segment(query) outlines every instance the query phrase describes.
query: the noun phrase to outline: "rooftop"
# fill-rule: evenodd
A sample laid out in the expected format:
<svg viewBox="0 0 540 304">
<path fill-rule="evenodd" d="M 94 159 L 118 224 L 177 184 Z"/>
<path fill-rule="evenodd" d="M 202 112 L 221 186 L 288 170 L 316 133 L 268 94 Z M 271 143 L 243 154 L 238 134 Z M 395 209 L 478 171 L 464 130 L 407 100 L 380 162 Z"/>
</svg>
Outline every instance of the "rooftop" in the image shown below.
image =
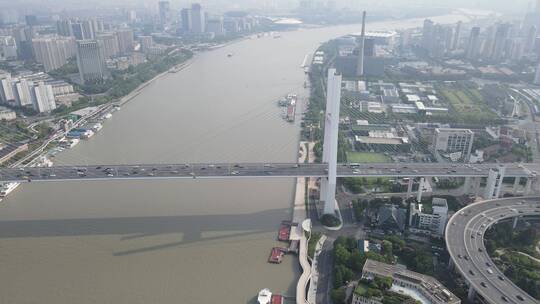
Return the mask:
<svg viewBox="0 0 540 304">
<path fill-rule="evenodd" d="M 383 277 L 389 277 L 394 279 L 406 281 L 416 285 L 416 289 L 421 289 L 425 294 L 430 295 L 428 300 L 432 303 L 439 304 L 446 304 L 444 303 L 456 304 L 460 303 L 460 299 L 452 293 L 436 279 L 430 276 L 407 270 L 405 266 L 399 264 L 393 265 L 373 260 L 367 259 L 363 268 L 363 274 L 368 273 Z"/>
</svg>

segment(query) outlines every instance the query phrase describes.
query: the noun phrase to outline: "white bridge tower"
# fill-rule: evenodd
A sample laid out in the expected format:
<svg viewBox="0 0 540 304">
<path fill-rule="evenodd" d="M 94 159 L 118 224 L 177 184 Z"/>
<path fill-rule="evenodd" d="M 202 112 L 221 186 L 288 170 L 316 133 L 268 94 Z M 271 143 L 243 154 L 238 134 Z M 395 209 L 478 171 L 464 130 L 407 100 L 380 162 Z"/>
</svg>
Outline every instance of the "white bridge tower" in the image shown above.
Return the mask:
<svg viewBox="0 0 540 304">
<path fill-rule="evenodd" d="M 322 162 L 328 164 L 328 176 L 321 179 L 321 183 L 320 200 L 324 201 L 323 214 L 335 214 L 335 201 L 337 166 L 338 138 L 339 119 L 341 92 L 341 82 L 342 76 L 336 72 L 336 69 L 332 68 L 328 70 L 326 107 L 324 132 L 323 153 L 323 158 Z"/>
</svg>

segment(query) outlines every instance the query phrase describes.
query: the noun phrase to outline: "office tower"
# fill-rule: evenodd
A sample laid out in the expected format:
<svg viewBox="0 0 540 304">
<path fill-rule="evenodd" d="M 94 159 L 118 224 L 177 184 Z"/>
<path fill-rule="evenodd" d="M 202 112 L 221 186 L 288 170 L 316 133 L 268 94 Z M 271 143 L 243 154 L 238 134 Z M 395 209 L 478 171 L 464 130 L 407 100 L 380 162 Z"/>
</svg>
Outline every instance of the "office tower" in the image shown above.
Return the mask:
<svg viewBox="0 0 540 304">
<path fill-rule="evenodd" d="M 511 28 L 511 24 L 498 24 L 495 34 L 494 42 L 490 58 L 494 60 L 500 60 L 505 58 L 506 54 L 506 50 L 507 42 Z"/>
<path fill-rule="evenodd" d="M 153 45 L 153 40 L 152 36 L 139 36 L 138 38 L 140 42 L 141 46 L 141 51 L 145 53 L 147 53 Z"/>
<path fill-rule="evenodd" d="M 129 23 L 133 23 L 136 22 L 137 16 L 137 15 L 135 10 L 129 10 L 129 12 L 128 10 L 126 14 L 127 16 L 127 20 Z"/>
<path fill-rule="evenodd" d="M 17 47 L 19 59 L 24 60 L 29 60 L 33 59 L 32 43 L 31 42 L 35 35 L 35 32 L 32 27 L 15 27 L 12 31 L 12 35 L 15 39 Z"/>
<path fill-rule="evenodd" d="M 536 71 L 534 80 L 534 84 L 539 85 L 540 85 L 540 63 L 539 63 L 536 68 Z"/>
<path fill-rule="evenodd" d="M 470 59 L 471 60 L 477 59 L 480 49 L 480 28 L 478 27 L 473 27 L 471 30 L 469 38 L 466 49 L 466 58 Z"/>
<path fill-rule="evenodd" d="M 424 22 L 422 32 L 422 40 L 421 45 L 426 51 L 431 52 L 433 46 L 434 38 L 434 23 L 429 19 L 425 19 Z"/>
<path fill-rule="evenodd" d="M 65 20 L 58 20 L 56 23 L 57 34 L 61 36 L 74 36 L 72 27 L 72 23 L 71 20 L 67 19 L 63 19 Z"/>
<path fill-rule="evenodd" d="M 524 39 L 519 39 L 517 38 L 510 41 L 510 49 L 509 53 L 510 55 L 508 56 L 511 60 L 518 61 L 523 57 L 525 48 L 525 44 L 523 40 Z"/>
<path fill-rule="evenodd" d="M 100 82 L 104 79 L 108 78 L 109 74 L 106 65 L 106 61 L 103 49 L 103 45 L 101 41 L 97 40 L 81 40 L 77 42 L 77 63 L 81 80 L 84 83 Z"/>
<path fill-rule="evenodd" d="M 453 38 L 451 49 L 454 50 L 455 50 L 459 47 L 460 37 L 462 22 L 463 21 L 459 21 L 456 26 L 454 33 Z"/>
<path fill-rule="evenodd" d="M 185 8 L 181 10 L 181 22 L 182 30 L 185 32 L 190 32 L 191 30 L 191 26 L 192 22 L 191 17 L 191 12 L 189 8 Z"/>
<path fill-rule="evenodd" d="M 171 20 L 171 14 L 170 5 L 169 1 L 159 1 L 158 5 L 159 11 L 159 18 L 162 25 L 168 24 Z"/>
<path fill-rule="evenodd" d="M 214 18 L 209 18 L 206 25 L 206 31 L 209 32 L 213 33 L 217 36 L 219 36 L 224 35 L 225 31 L 224 32 L 224 27 L 223 18 L 221 17 L 212 17 Z"/>
<path fill-rule="evenodd" d="M 205 27 L 206 23 L 205 18 L 205 14 L 201 7 L 201 5 L 197 3 L 193 3 L 195 4 L 192 4 L 190 13 L 191 17 L 191 31 L 194 33 L 204 33 L 205 31 Z"/>
<path fill-rule="evenodd" d="M 34 26 L 38 25 L 38 21 L 36 16 L 34 15 L 26 15 L 25 18 L 25 22 L 27 26 Z"/>
<path fill-rule="evenodd" d="M 32 46 L 36 62 L 43 64 L 45 72 L 57 69 L 61 67 L 67 63 L 68 59 L 75 56 L 75 39 L 72 37 L 66 37 L 55 36 L 51 37 L 41 37 L 32 39 Z"/>
<path fill-rule="evenodd" d="M 17 47 L 15 39 L 11 36 L 0 36 L 0 61 L 7 60 L 12 60 L 17 59 Z"/>
<path fill-rule="evenodd" d="M 120 53 L 123 54 L 131 53 L 133 50 L 134 39 L 133 32 L 131 29 L 121 29 L 116 31 Z"/>
<path fill-rule="evenodd" d="M 110 32 L 106 33 L 101 33 L 96 36 L 96 39 L 101 41 L 103 45 L 104 56 L 107 58 L 113 57 L 118 55 L 120 52 L 119 44 L 117 35 L 113 32 Z"/>
<path fill-rule="evenodd" d="M 535 42 L 537 37 L 537 27 L 534 25 L 530 27 L 528 32 L 527 35 L 525 48 L 525 52 L 529 53 L 534 51 Z"/>
<path fill-rule="evenodd" d="M 462 154 L 460 158 L 464 161 L 468 161 L 470 157 L 474 137 L 474 133 L 469 129 L 445 128 L 435 128 L 435 134 L 433 146 L 433 152 L 436 153 L 439 151 L 446 153 L 454 153 L 458 152 Z"/>
<path fill-rule="evenodd" d="M 366 11 L 363 11 L 362 18 L 362 23 L 361 34 L 359 43 L 358 58 L 356 74 L 359 78 L 360 77 L 364 76 L 364 61 L 365 53 L 364 55 L 365 47 L 365 27 Z"/>
<path fill-rule="evenodd" d="M 49 112 L 56 109 L 56 105 L 55 98 L 53 93 L 52 86 L 44 83 L 40 82 L 33 87 L 33 105 L 34 109 L 40 113 Z"/>
</svg>

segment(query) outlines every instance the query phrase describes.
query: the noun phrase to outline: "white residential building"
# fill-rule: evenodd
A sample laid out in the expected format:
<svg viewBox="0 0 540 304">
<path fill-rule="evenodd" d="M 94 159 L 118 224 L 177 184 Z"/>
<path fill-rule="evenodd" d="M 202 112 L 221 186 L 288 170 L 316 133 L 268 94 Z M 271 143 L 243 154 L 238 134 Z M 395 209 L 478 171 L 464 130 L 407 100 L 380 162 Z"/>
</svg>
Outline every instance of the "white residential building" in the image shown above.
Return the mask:
<svg viewBox="0 0 540 304">
<path fill-rule="evenodd" d="M 473 143 L 474 133 L 469 129 L 447 128 L 436 128 L 435 131 L 434 141 L 432 147 L 432 152 L 436 153 L 440 151 L 447 153 L 461 152 L 461 160 L 466 162 L 469 160 Z"/>
<path fill-rule="evenodd" d="M 6 72 L 0 72 L 0 101 L 4 102 L 5 103 L 12 101 L 15 99 L 11 83 L 12 81 L 11 74 L 10 74 Z"/>
<path fill-rule="evenodd" d="M 33 82 L 23 78 L 24 79 L 17 79 L 13 84 L 14 89 L 16 97 L 16 101 L 18 106 L 28 106 L 33 105 L 33 95 L 31 91 L 34 85 Z"/>
<path fill-rule="evenodd" d="M 17 48 L 15 39 L 11 36 L 0 36 L 0 61 L 7 60 L 12 60 L 17 58 Z"/>
<path fill-rule="evenodd" d="M 32 46 L 35 58 L 37 62 L 43 64 L 45 72 L 57 69 L 61 67 L 67 63 L 68 59 L 75 56 L 75 41 L 74 37 L 52 36 L 32 39 Z"/>
<path fill-rule="evenodd" d="M 35 110 L 41 113 L 45 112 L 49 112 L 56 109 L 56 104 L 53 91 L 52 86 L 41 82 L 33 87 L 33 93 L 35 98 L 33 100 L 33 105 Z"/>
<path fill-rule="evenodd" d="M 409 227 L 411 231 L 420 230 L 424 230 L 421 232 L 429 232 L 435 236 L 442 237 L 448 220 L 448 207 L 446 199 L 440 198 L 433 198 L 432 203 L 432 213 L 424 213 L 422 209 L 422 204 L 411 203 L 409 209 Z"/>
</svg>

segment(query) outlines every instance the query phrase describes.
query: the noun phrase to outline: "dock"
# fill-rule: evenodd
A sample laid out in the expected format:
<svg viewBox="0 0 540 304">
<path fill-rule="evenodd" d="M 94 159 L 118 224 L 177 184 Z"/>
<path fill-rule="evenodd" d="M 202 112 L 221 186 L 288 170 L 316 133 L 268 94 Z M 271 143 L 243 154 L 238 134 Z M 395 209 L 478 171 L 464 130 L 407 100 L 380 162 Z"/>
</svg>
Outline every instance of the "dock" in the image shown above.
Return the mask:
<svg viewBox="0 0 540 304">
<path fill-rule="evenodd" d="M 285 297 L 281 295 L 272 295 L 271 302 L 271 304 L 283 304 L 284 302 Z"/>
<path fill-rule="evenodd" d="M 282 221 L 279 229 L 278 238 L 279 241 L 289 241 L 290 237 L 291 227 L 293 224 L 292 222 L 288 221 Z"/>
<path fill-rule="evenodd" d="M 278 234 L 278 240 L 289 243 L 289 247 L 273 247 L 267 262 L 271 263 L 278 264 L 282 262 L 283 256 L 286 254 L 293 253 L 298 254 L 299 248 L 299 240 L 291 240 L 291 228 L 297 228 L 298 224 L 291 221 L 285 220 L 281 222 Z"/>
<path fill-rule="evenodd" d="M 271 263 L 278 264 L 282 262 L 283 257 L 288 250 L 287 248 L 279 247 L 273 247 L 271 251 L 271 253 L 268 259 L 268 262 Z"/>
</svg>

